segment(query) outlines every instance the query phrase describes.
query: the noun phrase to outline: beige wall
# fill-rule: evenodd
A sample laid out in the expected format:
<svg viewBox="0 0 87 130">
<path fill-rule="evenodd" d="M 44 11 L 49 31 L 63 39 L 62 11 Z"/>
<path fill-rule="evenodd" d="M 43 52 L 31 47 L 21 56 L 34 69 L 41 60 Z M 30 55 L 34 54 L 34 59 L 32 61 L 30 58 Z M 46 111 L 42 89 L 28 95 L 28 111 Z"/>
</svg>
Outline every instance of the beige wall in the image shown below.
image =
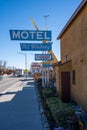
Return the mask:
<svg viewBox="0 0 87 130">
<path fill-rule="evenodd" d="M 56 85 L 57 93 L 59 94 L 60 87 L 59 82 L 59 69 L 58 65 L 54 65 L 56 66 L 53 66 L 54 72 L 56 76 Z"/>
<path fill-rule="evenodd" d="M 82 105 L 84 109 L 87 109 L 87 3 L 83 10 L 81 10 L 77 17 L 74 20 L 62 36 L 61 39 L 61 59 L 62 63 L 66 62 L 66 54 L 67 56 L 67 60 L 72 60 L 72 66 L 71 73 L 73 69 L 74 70 L 76 71 L 76 85 L 72 85 L 71 83 L 71 94 L 73 99 L 77 101 L 78 104 Z"/>
</svg>

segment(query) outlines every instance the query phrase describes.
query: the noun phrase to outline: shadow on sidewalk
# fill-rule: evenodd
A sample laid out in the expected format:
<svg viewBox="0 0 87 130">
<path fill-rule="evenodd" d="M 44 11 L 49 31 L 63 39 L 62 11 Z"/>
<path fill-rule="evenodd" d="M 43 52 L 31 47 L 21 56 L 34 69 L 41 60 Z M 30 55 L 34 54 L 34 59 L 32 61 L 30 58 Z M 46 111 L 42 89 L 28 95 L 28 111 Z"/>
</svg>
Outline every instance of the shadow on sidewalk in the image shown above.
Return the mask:
<svg viewBox="0 0 87 130">
<path fill-rule="evenodd" d="M 40 117 L 40 113 L 39 112 L 37 99 L 34 85 L 34 82 L 27 82 L 26 87 L 25 85 L 21 91 L 16 91 L 8 92 L 4 94 L 0 97 L 0 130 L 36 130 L 34 129 L 39 130 L 43 130 L 42 125 Z"/>
</svg>

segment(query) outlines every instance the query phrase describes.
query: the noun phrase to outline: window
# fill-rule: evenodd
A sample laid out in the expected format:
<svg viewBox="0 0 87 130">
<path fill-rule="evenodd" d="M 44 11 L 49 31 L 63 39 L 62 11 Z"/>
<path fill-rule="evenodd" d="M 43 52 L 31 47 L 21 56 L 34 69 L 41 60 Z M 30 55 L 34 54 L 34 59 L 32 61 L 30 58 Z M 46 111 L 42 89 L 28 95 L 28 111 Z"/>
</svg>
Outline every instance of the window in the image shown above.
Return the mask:
<svg viewBox="0 0 87 130">
<path fill-rule="evenodd" d="M 75 85 L 76 83 L 76 73 L 74 69 L 72 72 L 72 84 Z"/>
</svg>

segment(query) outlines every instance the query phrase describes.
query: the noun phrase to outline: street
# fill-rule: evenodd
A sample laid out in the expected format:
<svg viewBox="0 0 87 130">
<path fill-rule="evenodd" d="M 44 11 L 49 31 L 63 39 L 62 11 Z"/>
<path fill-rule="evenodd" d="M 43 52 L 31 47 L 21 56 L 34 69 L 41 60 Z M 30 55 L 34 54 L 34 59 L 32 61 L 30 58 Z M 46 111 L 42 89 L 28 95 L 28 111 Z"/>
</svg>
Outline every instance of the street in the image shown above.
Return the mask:
<svg viewBox="0 0 87 130">
<path fill-rule="evenodd" d="M 14 85 L 19 81 L 25 77 L 21 77 L 9 76 L 4 76 L 2 80 L 0 80 L 0 93 L 4 92 L 8 89 Z"/>
</svg>

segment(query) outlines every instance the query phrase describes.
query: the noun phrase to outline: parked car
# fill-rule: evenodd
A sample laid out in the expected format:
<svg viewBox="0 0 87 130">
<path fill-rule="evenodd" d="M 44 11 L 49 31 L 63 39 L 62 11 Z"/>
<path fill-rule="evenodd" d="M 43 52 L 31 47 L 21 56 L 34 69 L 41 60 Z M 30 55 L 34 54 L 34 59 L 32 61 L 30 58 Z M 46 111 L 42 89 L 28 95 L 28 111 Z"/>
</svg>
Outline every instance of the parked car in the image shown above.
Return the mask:
<svg viewBox="0 0 87 130">
<path fill-rule="evenodd" d="M 3 78 L 2 74 L 1 76 L 0 74 L 0 80 L 4 79 Z"/>
</svg>

